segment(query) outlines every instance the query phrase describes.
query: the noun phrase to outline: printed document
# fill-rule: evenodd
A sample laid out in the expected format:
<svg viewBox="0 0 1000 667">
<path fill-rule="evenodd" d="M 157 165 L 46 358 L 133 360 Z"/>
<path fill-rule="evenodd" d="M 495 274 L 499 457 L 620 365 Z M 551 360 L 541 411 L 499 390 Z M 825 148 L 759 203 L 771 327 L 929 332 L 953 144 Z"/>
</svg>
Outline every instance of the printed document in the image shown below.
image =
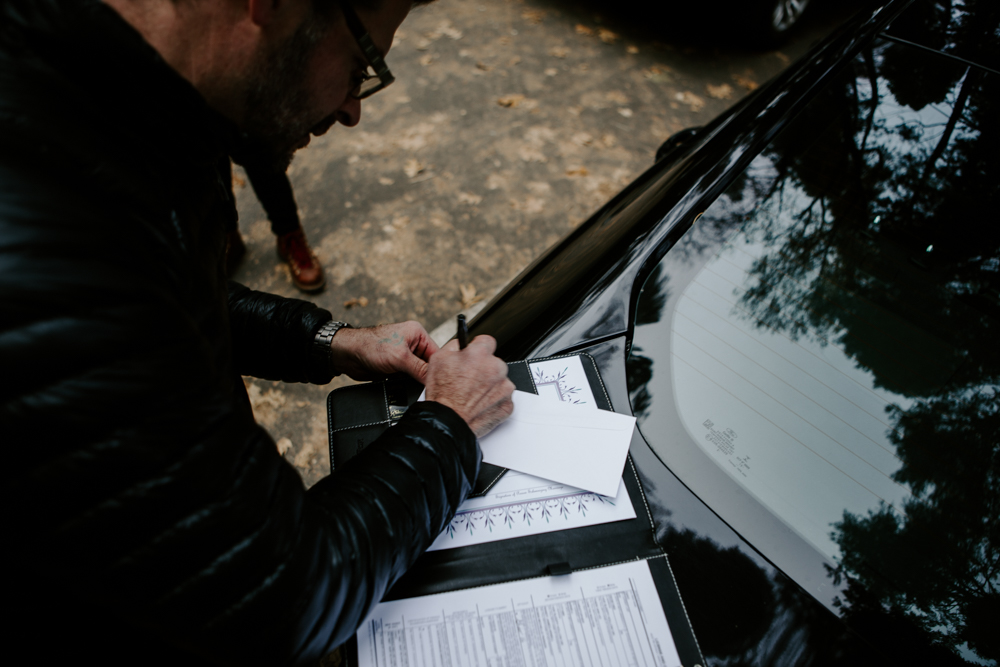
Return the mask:
<svg viewBox="0 0 1000 667">
<path fill-rule="evenodd" d="M 363 623 L 357 635 L 360 667 L 491 667 L 498 664 L 508 667 L 595 667 L 613 665 L 644 667 L 680 667 L 680 661 L 646 560 L 607 567 L 397 601 L 380 603 Z"/>
</svg>

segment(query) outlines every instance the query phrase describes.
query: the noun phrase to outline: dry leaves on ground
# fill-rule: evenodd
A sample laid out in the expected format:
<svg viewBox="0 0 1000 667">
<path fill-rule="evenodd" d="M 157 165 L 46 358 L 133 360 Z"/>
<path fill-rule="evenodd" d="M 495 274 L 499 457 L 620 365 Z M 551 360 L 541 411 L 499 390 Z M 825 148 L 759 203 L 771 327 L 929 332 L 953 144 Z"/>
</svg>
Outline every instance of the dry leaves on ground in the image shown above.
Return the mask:
<svg viewBox="0 0 1000 667">
<path fill-rule="evenodd" d="M 292 449 L 293 445 L 290 439 L 286 437 L 283 437 L 276 442 L 276 444 L 279 455 L 284 456 L 286 452 Z"/>
<path fill-rule="evenodd" d="M 482 196 L 471 193 L 465 192 L 459 192 L 458 197 L 458 202 L 463 204 L 476 205 L 482 202 Z"/>
<path fill-rule="evenodd" d="M 407 160 L 404 164 L 403 170 L 407 177 L 412 178 L 416 177 L 420 173 L 424 171 L 425 167 L 417 160 L 412 158 Z"/>
<path fill-rule="evenodd" d="M 425 66 L 429 66 L 433 61 L 433 57 L 431 54 L 427 54 L 422 56 L 419 60 L 420 65 Z"/>
<path fill-rule="evenodd" d="M 588 146 L 593 143 L 593 136 L 588 133 L 584 132 L 578 132 L 571 137 L 571 141 L 576 144 L 582 147 Z"/>
<path fill-rule="evenodd" d="M 784 65 L 788 65 L 790 62 L 790 58 L 785 54 L 777 50 L 774 54 Z"/>
<path fill-rule="evenodd" d="M 367 307 L 369 301 L 366 297 L 362 296 L 363 297 L 354 298 L 346 300 L 343 304 L 345 308 L 350 308 L 356 306 Z"/>
<path fill-rule="evenodd" d="M 657 83 L 664 83 L 672 81 L 673 77 L 670 66 L 658 64 L 650 67 L 643 72 L 645 78 Z"/>
<path fill-rule="evenodd" d="M 727 84 L 714 85 L 706 84 L 706 91 L 709 96 L 715 99 L 731 99 L 733 94 L 733 90 L 731 86 Z"/>
<path fill-rule="evenodd" d="M 493 68 L 492 67 L 480 61 L 477 61 L 475 65 L 477 69 L 484 71 L 489 71 Z"/>
<path fill-rule="evenodd" d="M 242 188 L 246 186 L 246 181 L 234 172 L 232 174 L 232 184 L 234 188 Z"/>
<path fill-rule="evenodd" d="M 744 88 L 749 92 L 752 92 L 758 88 L 759 84 L 748 75 L 750 74 L 745 75 L 735 74 L 731 76 L 736 84 Z"/>
<path fill-rule="evenodd" d="M 572 167 L 566 170 L 566 175 L 571 176 L 586 176 L 589 174 L 589 170 L 585 167 L 581 166 L 575 166 L 577 167 Z"/>
<path fill-rule="evenodd" d="M 379 177 L 379 179 L 378 180 L 380 184 L 388 186 L 394 184 L 394 180 L 390 178 L 386 177 Z"/>
<path fill-rule="evenodd" d="M 613 44 L 618 38 L 618 34 L 608 29 L 600 28 L 598 31 L 598 35 L 602 42 L 609 44 Z"/>
<path fill-rule="evenodd" d="M 628 45 L 626 48 L 626 53 L 634 55 L 639 53 L 639 48 L 635 45 Z"/>
<path fill-rule="evenodd" d="M 498 98 L 497 103 L 501 106 L 507 108 L 515 108 L 525 100 L 525 95 L 521 94 L 509 94 Z"/>
<path fill-rule="evenodd" d="M 594 34 L 594 30 L 582 24 L 577 24 L 575 27 L 576 34 L 585 35 L 589 36 Z"/>
<path fill-rule="evenodd" d="M 632 109 L 628 108 L 620 108 L 616 111 L 622 116 L 626 118 L 630 118 L 633 114 Z"/>
<path fill-rule="evenodd" d="M 545 11 L 534 9 L 526 9 L 521 14 L 522 18 L 533 24 L 538 24 L 542 22 L 545 16 Z"/>
<path fill-rule="evenodd" d="M 460 284 L 459 288 L 461 296 L 461 302 L 462 308 L 468 308 L 486 298 L 482 295 L 478 295 L 476 287 L 472 284 Z"/>
<path fill-rule="evenodd" d="M 689 106 L 690 110 L 695 113 L 699 112 L 705 105 L 705 101 L 700 97 L 689 91 L 684 91 L 676 94 L 675 99 Z"/>
<path fill-rule="evenodd" d="M 555 46 L 548 49 L 548 54 L 551 56 L 562 59 L 566 58 L 570 54 L 570 49 L 566 47 L 562 46 Z"/>
</svg>

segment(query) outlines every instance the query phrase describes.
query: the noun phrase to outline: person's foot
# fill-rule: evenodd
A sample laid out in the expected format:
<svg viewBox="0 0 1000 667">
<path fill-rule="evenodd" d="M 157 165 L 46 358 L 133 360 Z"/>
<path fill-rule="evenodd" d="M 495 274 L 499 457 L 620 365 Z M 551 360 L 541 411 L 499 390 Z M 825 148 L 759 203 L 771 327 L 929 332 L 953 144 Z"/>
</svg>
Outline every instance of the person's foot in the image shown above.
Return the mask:
<svg viewBox="0 0 1000 667">
<path fill-rule="evenodd" d="M 301 228 L 277 237 L 277 250 L 280 257 L 288 263 L 293 281 L 297 288 L 306 292 L 314 292 L 323 288 L 325 281 L 322 267 L 306 241 L 303 230 Z"/>
<path fill-rule="evenodd" d="M 246 253 L 246 247 L 238 228 L 227 234 L 227 246 L 225 259 L 227 276 L 232 276 L 235 272 Z"/>
</svg>

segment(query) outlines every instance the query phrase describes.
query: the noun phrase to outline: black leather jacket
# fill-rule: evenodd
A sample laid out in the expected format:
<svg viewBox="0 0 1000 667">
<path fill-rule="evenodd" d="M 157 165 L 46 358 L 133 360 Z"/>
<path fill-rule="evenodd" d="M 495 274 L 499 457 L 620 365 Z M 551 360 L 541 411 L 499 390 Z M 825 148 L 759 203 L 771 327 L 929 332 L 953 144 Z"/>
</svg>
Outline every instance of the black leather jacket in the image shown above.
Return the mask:
<svg viewBox="0 0 1000 667">
<path fill-rule="evenodd" d="M 113 11 L 96 0 L 0 0 L 0 447 L 2 451 L 3 589 L 5 652 L 16 664 L 293 664 L 314 661 L 350 636 L 369 610 L 447 524 L 476 477 L 480 454 L 472 432 L 452 410 L 435 403 L 419 404 L 394 428 L 340 471 L 307 491 L 293 469 L 278 455 L 270 437 L 254 423 L 240 374 L 290 381 L 327 382 L 330 378 L 308 364 L 308 343 L 331 314 L 312 305 L 225 285 L 222 232 L 236 210 L 225 174 L 236 132 Z"/>
</svg>

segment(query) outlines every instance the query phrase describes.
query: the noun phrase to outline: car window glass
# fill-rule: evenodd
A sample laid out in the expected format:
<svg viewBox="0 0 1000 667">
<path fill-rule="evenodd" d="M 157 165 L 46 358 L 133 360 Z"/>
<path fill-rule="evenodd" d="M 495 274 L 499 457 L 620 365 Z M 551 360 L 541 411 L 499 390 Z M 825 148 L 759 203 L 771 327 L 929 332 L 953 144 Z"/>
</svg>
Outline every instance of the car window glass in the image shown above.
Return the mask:
<svg viewBox="0 0 1000 667">
<path fill-rule="evenodd" d="M 1000 230 L 993 220 L 1000 201 L 996 155 L 1000 154 L 996 76 L 944 59 L 922 64 L 919 83 L 906 76 L 907 47 L 882 41 L 818 96 L 693 225 L 644 282 L 638 301 L 628 372 L 630 396 L 640 432 L 664 463 L 718 514 L 803 587 L 838 613 L 860 613 L 861 601 L 897 611 L 966 658 L 997 655 L 989 618 L 996 619 L 1000 553 L 993 539 L 1000 502 L 1000 355 L 996 341 L 1000 316 Z M 801 564 L 807 552 L 817 560 L 812 568 Z"/>
</svg>

